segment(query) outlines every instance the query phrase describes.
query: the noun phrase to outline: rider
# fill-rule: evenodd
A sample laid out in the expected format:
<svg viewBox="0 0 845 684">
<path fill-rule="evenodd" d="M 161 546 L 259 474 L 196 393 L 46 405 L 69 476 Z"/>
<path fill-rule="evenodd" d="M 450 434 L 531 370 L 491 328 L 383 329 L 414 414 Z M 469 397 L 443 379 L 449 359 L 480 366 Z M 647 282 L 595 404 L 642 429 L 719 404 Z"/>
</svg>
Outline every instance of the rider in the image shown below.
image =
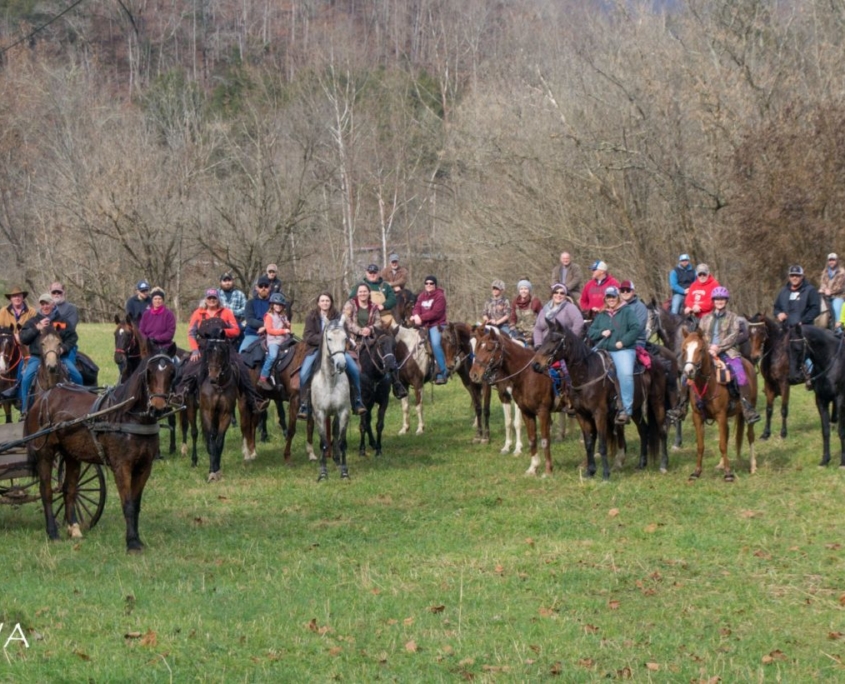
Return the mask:
<svg viewBox="0 0 845 684">
<path fill-rule="evenodd" d="M 413 309 L 411 320 L 412 324 L 419 328 L 427 328 L 429 338 L 436 362 L 437 370 L 435 384 L 442 385 L 447 383 L 447 369 L 444 352 L 442 348 L 440 326 L 447 324 L 447 302 L 443 290 L 437 287 L 437 278 L 433 275 L 427 275 L 424 280 L 424 290 L 419 294 Z"/>
<path fill-rule="evenodd" d="M 21 359 L 17 367 L 15 384 L 0 393 L 0 398 L 4 399 L 13 400 L 17 398 L 21 375 L 29 354 L 27 347 L 20 342 L 20 330 L 26 322 L 36 315 L 36 311 L 27 305 L 25 300 L 29 293 L 18 286 L 4 294 L 11 303 L 0 310 L 0 328 L 7 328 L 12 331 L 16 341 L 20 347 Z"/>
<path fill-rule="evenodd" d="M 704 315 L 713 310 L 713 304 L 711 294 L 714 288 L 719 286 L 718 281 L 711 275 L 709 266 L 705 263 L 701 263 L 696 268 L 696 281 L 688 289 L 684 302 L 684 313 L 687 315 L 692 315 L 699 319 Z"/>
<path fill-rule="evenodd" d="M 791 326 L 799 323 L 812 325 L 815 319 L 820 313 L 820 300 L 818 291 L 810 283 L 805 280 L 803 268 L 799 265 L 791 265 L 788 272 L 788 282 L 780 291 L 774 303 L 774 314 L 779 322 L 785 321 Z"/>
<path fill-rule="evenodd" d="M 218 289 L 219 300 L 222 306 L 231 310 L 242 331 L 245 326 L 245 310 L 247 299 L 245 293 L 234 286 L 234 279 L 232 273 L 227 271 L 220 276 L 220 285 Z"/>
<path fill-rule="evenodd" d="M 276 264 L 271 263 L 266 266 L 265 273 L 257 277 L 252 286 L 252 296 L 257 297 L 259 293 L 258 288 L 258 283 L 262 278 L 266 278 L 269 284 L 268 288 L 269 290 L 268 295 L 277 292 L 282 292 L 282 283 L 278 275 L 278 268 Z"/>
<path fill-rule="evenodd" d="M 41 360 L 40 334 L 50 323 L 55 327 L 61 338 L 61 360 L 67 371 L 71 382 L 81 385 L 83 381 L 81 374 L 70 358 L 70 349 L 77 345 L 78 339 L 75 325 L 56 314 L 56 306 L 52 293 L 44 293 L 39 298 L 39 312 L 26 322 L 20 333 L 21 343 L 29 346 L 30 357 L 21 377 L 21 417 L 25 415 L 28 408 L 29 393 L 32 383 L 36 376 Z"/>
<path fill-rule="evenodd" d="M 326 291 L 319 295 L 316 307 L 307 314 L 304 325 L 303 340 L 307 348 L 306 354 L 300 369 L 299 409 L 297 419 L 307 420 L 310 416 L 310 386 L 313 367 L 318 355 L 325 326 L 341 316 L 335 308 L 332 295 Z M 352 410 L 359 415 L 366 414 L 366 409 L 361 401 L 360 378 L 360 372 L 357 363 L 347 351 L 345 355 L 346 365 L 346 372 L 349 379 L 353 397 L 352 404 Z"/>
<path fill-rule="evenodd" d="M 604 297 L 607 287 L 613 287 L 618 288 L 619 283 L 614 277 L 609 274 L 607 265 L 604 261 L 598 260 L 592 264 L 591 269 L 593 276 L 586 284 L 580 296 L 580 307 L 585 318 L 593 318 L 605 305 Z"/>
<path fill-rule="evenodd" d="M 389 265 L 382 270 L 381 276 L 393 289 L 397 293 L 403 290 L 406 285 L 408 277 L 408 272 L 405 267 L 399 265 L 399 255 L 393 252 L 389 257 Z"/>
<path fill-rule="evenodd" d="M 532 332 L 534 348 L 539 348 L 543 343 L 549 332 L 549 325 L 554 319 L 562 326 L 571 330 L 579 339 L 583 332 L 585 321 L 578 307 L 566 299 L 567 289 L 562 283 L 555 283 L 552 287 L 551 299 L 542 307 L 538 315 Z"/>
<path fill-rule="evenodd" d="M 648 318 L 648 309 L 635 292 L 635 286 L 631 280 L 623 280 L 619 287 L 620 298 L 625 305 L 631 307 L 634 311 L 640 327 L 640 330 L 636 342 L 636 346 L 645 349 L 646 345 L 646 329 Z"/>
<path fill-rule="evenodd" d="M 274 293 L 269 297 L 270 307 L 264 318 L 264 327 L 266 338 L 267 352 L 257 384 L 259 388 L 272 392 L 273 388 L 267 379 L 278 356 L 281 346 L 291 338 L 290 322 L 286 314 L 286 299 L 282 293 Z"/>
<path fill-rule="evenodd" d="M 382 277 L 376 264 L 371 264 L 367 267 L 364 280 L 357 284 L 350 290 L 349 299 L 354 299 L 357 295 L 358 284 L 365 283 L 371 291 L 371 299 L 375 306 L 377 306 L 381 316 L 384 328 L 389 330 L 394 326 L 394 320 L 391 311 L 397 302 L 394 288 Z"/>
<path fill-rule="evenodd" d="M 527 341 L 531 338 L 538 315 L 542 309 L 542 303 L 538 298 L 533 296 L 533 287 L 530 281 L 525 278 L 517 282 L 518 295 L 512 300 L 510 323 L 511 335 L 515 338 L 520 338 Z"/>
<path fill-rule="evenodd" d="M 504 295 L 505 285 L 501 279 L 496 279 L 491 283 L 492 296 L 485 303 L 481 322 L 485 325 L 491 325 L 499 328 L 502 333 L 510 335 L 509 321 L 511 314 L 511 304 Z"/>
<path fill-rule="evenodd" d="M 246 326 L 243 332 L 243 338 L 238 351 L 243 352 L 265 332 L 264 325 L 264 318 L 270 307 L 269 299 L 272 285 L 268 277 L 261 275 L 256 282 L 256 295 L 247 302 L 244 311 Z"/>
<path fill-rule="evenodd" d="M 150 294 L 151 286 L 147 280 L 143 279 L 136 284 L 136 294 L 128 299 L 125 306 L 125 313 L 137 324 L 141 319 L 144 313 L 150 306 Z"/>
<path fill-rule="evenodd" d="M 174 339 L 176 328 L 176 319 L 174 313 L 164 305 L 165 292 L 162 288 L 156 287 L 151 290 L 150 295 L 152 306 L 143 313 L 139 326 L 139 330 L 146 339 L 150 355 L 162 353 L 172 357 L 176 354 L 176 346 Z"/>
<path fill-rule="evenodd" d="M 615 423 L 620 424 L 629 423 L 633 407 L 634 391 L 634 368 L 636 356 L 635 347 L 640 330 L 640 325 L 633 307 L 629 307 L 620 300 L 618 287 L 612 286 L 606 289 L 604 294 L 605 308 L 596 315 L 588 332 L 589 339 L 594 343 L 596 348 L 606 350 L 612 358 L 616 371 L 616 380 L 618 384 L 618 410 Z"/>
<path fill-rule="evenodd" d="M 570 297 L 576 302 L 580 299 L 581 291 L 583 283 L 583 277 L 581 268 L 576 264 L 572 263 L 570 252 L 565 251 L 560 253 L 560 260 L 559 264 L 555 266 L 551 274 L 550 285 L 553 286 L 558 283 L 564 284 Z"/>
<path fill-rule="evenodd" d="M 709 353 L 717 363 L 719 359 L 730 367 L 733 380 L 739 386 L 731 388 L 733 395 L 739 395 L 745 420 L 750 425 L 759 421 L 760 417 L 750 399 L 750 388 L 737 344 L 740 333 L 740 324 L 738 315 L 726 308 L 730 295 L 726 287 L 719 286 L 713 289 L 711 296 L 714 307 L 712 312 L 704 315 L 700 322 L 700 329 L 709 346 Z"/>
<path fill-rule="evenodd" d="M 838 255 L 835 253 L 830 253 L 827 258 L 828 262 L 821 275 L 819 292 L 830 299 L 832 310 L 833 322 L 838 326 L 842 314 L 843 304 L 845 301 L 845 269 L 839 263 Z"/>
<path fill-rule="evenodd" d="M 76 330 L 79 322 L 79 313 L 77 307 L 65 299 L 65 290 L 63 286 L 59 281 L 51 283 L 50 290 L 55 305 L 52 314 L 52 320 L 60 320 Z M 68 351 L 68 362 L 76 368 L 76 359 L 78 347 L 75 343 L 72 348 Z"/>
<path fill-rule="evenodd" d="M 671 313 L 675 314 L 679 314 L 684 303 L 685 299 L 690 287 L 696 281 L 696 274 L 695 270 L 692 266 L 689 254 L 683 252 L 678 259 L 678 265 L 669 273 L 669 283 L 672 294 L 671 307 Z"/>
</svg>

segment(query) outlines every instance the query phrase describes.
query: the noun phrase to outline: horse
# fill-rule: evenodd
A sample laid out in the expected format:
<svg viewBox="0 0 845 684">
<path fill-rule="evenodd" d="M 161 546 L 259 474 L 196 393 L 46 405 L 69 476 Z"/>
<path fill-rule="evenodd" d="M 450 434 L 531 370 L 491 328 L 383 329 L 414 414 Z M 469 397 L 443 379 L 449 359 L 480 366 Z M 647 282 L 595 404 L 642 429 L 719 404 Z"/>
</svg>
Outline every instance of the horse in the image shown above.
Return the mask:
<svg viewBox="0 0 845 684">
<path fill-rule="evenodd" d="M 550 445 L 551 413 L 560 410 L 556 405 L 552 382 L 547 374 L 536 373 L 531 370 L 534 359 L 534 352 L 519 345 L 495 327 L 489 326 L 475 330 L 475 355 L 470 372 L 470 379 L 476 383 L 486 382 L 490 384 L 508 382 L 512 385 L 512 397 L 521 411 L 527 432 L 531 462 L 526 474 L 535 475 L 540 464 L 538 453 L 537 422 L 539 417 L 541 442 L 545 458 L 545 475 L 552 475 L 552 465 Z"/>
<path fill-rule="evenodd" d="M 396 303 L 391 311 L 396 324 L 407 326 L 411 317 L 417 297 L 411 290 L 405 288 L 395 293 Z"/>
<path fill-rule="evenodd" d="M 741 402 L 737 399 L 732 401 L 727 387 L 716 382 L 715 367 L 709 351 L 709 346 L 701 333 L 697 331 L 686 334 L 682 348 L 682 359 L 691 397 L 692 412 L 697 441 L 697 462 L 695 471 L 690 475 L 691 481 L 701 476 L 704 447 L 704 430 L 706 421 L 716 421 L 719 426 L 720 467 L 724 469 L 724 480 L 729 483 L 734 481 L 727 455 L 729 432 L 728 418 L 735 415 L 736 443 L 736 458 L 740 459 L 745 423 Z M 756 405 L 757 391 L 756 375 L 750 362 L 743 358 L 742 362 L 750 387 L 749 402 Z M 756 463 L 753 424 L 746 427 L 750 453 L 750 474 L 756 473 Z"/>
<path fill-rule="evenodd" d="M 33 435 L 46 427 L 54 427 L 52 431 L 27 443 L 28 464 L 38 475 L 48 538 L 58 540 L 59 534 L 53 508 L 52 470 L 55 459 L 60 455 L 64 457 L 65 477 L 63 482 L 65 519 L 69 535 L 74 538 L 82 537 L 75 511 L 81 462 L 107 464 L 113 472 L 126 525 L 126 552 L 138 552 L 144 549 L 138 529 L 142 495 L 158 450 L 159 434 L 158 419 L 173 399 L 172 392 L 177 369 L 172 359 L 162 354 L 145 360 L 125 383 L 101 395 L 70 385 L 55 386 L 42 392 L 36 397 L 24 423 L 24 436 Z M 68 426 L 62 426 L 69 421 L 108 410 L 115 409 L 94 418 Z M 45 355 L 43 365 L 48 367 L 50 360 Z"/>
<path fill-rule="evenodd" d="M 113 334 L 114 338 L 114 362 L 120 368 L 119 383 L 125 382 L 138 366 L 142 358 L 148 356 L 147 344 L 145 339 L 132 317 L 127 314 L 123 320 L 119 315 L 115 315 L 114 320 L 116 326 Z"/>
<path fill-rule="evenodd" d="M 375 450 L 375 457 L 382 456 L 382 437 L 385 413 L 388 407 L 391 390 L 390 376 L 397 371 L 395 351 L 395 338 L 387 331 L 376 331 L 374 337 L 364 339 L 358 347 L 358 357 L 360 368 L 362 402 L 366 409 L 366 413 L 360 417 L 360 433 L 359 456 L 366 457 L 366 441 L 368 437 L 370 447 Z M 379 407 L 376 416 L 376 432 L 374 436 L 372 426 L 372 412 L 376 402 Z"/>
<path fill-rule="evenodd" d="M 760 436 L 761 441 L 770 438 L 774 399 L 781 396 L 781 411 L 782 424 L 780 436 L 784 440 L 787 436 L 787 420 L 789 412 L 790 386 L 789 335 L 788 327 L 761 314 L 757 314 L 749 320 L 751 353 L 750 355 L 752 363 L 759 366 L 764 382 L 764 389 L 766 396 L 766 418 L 765 427 Z M 799 383 L 804 382 L 803 377 Z"/>
<path fill-rule="evenodd" d="M 471 366 L 473 354 L 473 329 L 465 323 L 449 323 L 443 328 L 441 340 L 449 374 L 455 374 L 465 367 L 468 371 Z M 515 433 L 514 457 L 522 453 L 521 431 L 522 421 L 521 413 L 512 400 L 509 383 L 495 384 L 497 391 L 503 409 L 506 435 L 505 444 L 500 453 L 505 454 L 509 453 L 512 445 L 512 428 Z M 476 434 L 472 442 L 483 444 L 489 443 L 489 423 L 492 389 L 489 383 L 483 382 L 479 384 L 472 383 L 466 387 L 470 395 L 475 415 Z"/>
<path fill-rule="evenodd" d="M 218 481 L 221 476 L 221 460 L 226 434 L 239 397 L 236 369 L 231 362 L 230 356 L 231 344 L 225 337 L 220 319 L 212 318 L 203 321 L 198 330 L 198 338 L 205 341 L 202 356 L 201 380 L 198 390 L 198 404 L 202 427 L 210 462 L 208 482 Z M 247 443 L 249 431 L 244 431 L 244 426 L 252 426 L 251 420 L 243 419 L 242 430 L 244 438 L 244 460 L 255 459 L 254 432 L 252 444 Z M 249 413 L 246 398 L 241 397 L 240 406 L 242 417 Z M 196 462 L 192 460 L 194 467 Z"/>
<path fill-rule="evenodd" d="M 811 380 L 815 396 L 816 405 L 821 421 L 823 444 L 823 455 L 819 466 L 827 466 L 830 461 L 830 437 L 831 409 L 835 410 L 841 452 L 840 467 L 845 468 L 845 352 L 843 352 L 843 336 L 822 328 L 809 325 L 798 324 L 789 328 L 789 382 L 794 385 L 804 381 L 805 363 L 809 358 L 812 364 Z"/>
<path fill-rule="evenodd" d="M 16 384 L 19 370 L 23 357 L 21 346 L 16 339 L 14 330 L 8 327 L 0 328 L 0 392 L 8 389 Z M 3 405 L 7 423 L 12 423 L 11 401 L 5 401 Z"/>
<path fill-rule="evenodd" d="M 349 475 L 346 460 L 347 441 L 346 434 L 351 408 L 349 381 L 345 371 L 346 361 L 345 356 L 348 339 L 345 329 L 345 321 L 341 318 L 326 325 L 322 333 L 320 349 L 320 361 L 314 372 L 311 382 L 311 403 L 314 420 L 320 435 L 320 470 L 317 482 L 325 481 L 328 476 L 326 460 L 327 453 L 331 447 L 333 460 L 340 465 L 342 479 L 348 479 Z"/>
</svg>

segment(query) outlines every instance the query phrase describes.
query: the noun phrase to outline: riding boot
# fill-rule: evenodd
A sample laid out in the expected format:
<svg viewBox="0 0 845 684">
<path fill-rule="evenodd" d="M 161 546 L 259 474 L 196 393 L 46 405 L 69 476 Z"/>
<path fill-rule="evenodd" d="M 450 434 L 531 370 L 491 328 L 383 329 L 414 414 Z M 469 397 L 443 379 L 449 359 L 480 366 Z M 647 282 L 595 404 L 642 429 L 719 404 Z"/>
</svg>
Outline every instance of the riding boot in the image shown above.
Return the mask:
<svg viewBox="0 0 845 684">
<path fill-rule="evenodd" d="M 309 378 L 304 386 L 300 387 L 299 394 L 299 407 L 297 415 L 297 419 L 306 420 L 310 419 L 311 411 L 310 401 L 311 395 L 311 378 Z"/>
<path fill-rule="evenodd" d="M 0 393 L 0 399 L 4 402 L 8 402 L 13 401 L 17 399 L 20 387 L 20 383 L 16 382 L 14 385 L 1 392 Z"/>
<path fill-rule="evenodd" d="M 273 387 L 266 376 L 261 376 L 257 382 L 257 387 L 266 391 L 273 391 Z"/>
<path fill-rule="evenodd" d="M 363 403 L 360 390 L 352 382 L 350 389 L 352 397 L 352 411 L 360 416 L 366 414 L 367 410 Z"/>
<path fill-rule="evenodd" d="M 401 382 L 396 374 L 390 373 L 388 377 L 393 388 L 393 393 L 396 398 L 400 400 L 408 396 L 408 391 Z"/>
<path fill-rule="evenodd" d="M 747 385 L 740 387 L 741 395 L 740 400 L 745 421 L 749 426 L 761 420 L 761 417 L 748 397 L 749 388 Z"/>
</svg>

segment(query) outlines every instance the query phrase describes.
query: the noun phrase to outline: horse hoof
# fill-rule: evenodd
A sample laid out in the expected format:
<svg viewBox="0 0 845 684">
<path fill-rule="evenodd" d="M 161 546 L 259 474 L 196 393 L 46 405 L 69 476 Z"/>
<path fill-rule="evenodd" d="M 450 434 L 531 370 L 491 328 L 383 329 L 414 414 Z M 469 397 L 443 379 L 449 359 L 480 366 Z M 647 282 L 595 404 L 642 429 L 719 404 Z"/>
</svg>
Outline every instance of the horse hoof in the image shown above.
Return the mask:
<svg viewBox="0 0 845 684">
<path fill-rule="evenodd" d="M 209 473 L 207 480 L 208 483 L 217 482 L 221 480 L 222 479 L 222 475 L 220 471 L 216 471 L 218 472 Z"/>
<path fill-rule="evenodd" d="M 825 467 L 827 467 L 829 464 L 829 459 L 822 459 L 819 465 L 820 468 Z"/>
<path fill-rule="evenodd" d="M 317 481 L 319 483 L 325 481 L 328 479 L 327 474 L 324 474 L 322 473 L 318 476 Z"/>
<path fill-rule="evenodd" d="M 701 473 L 697 472 L 692 472 L 694 473 L 691 473 L 688 479 L 692 481 L 699 479 Z"/>
<path fill-rule="evenodd" d="M 733 482 L 735 481 L 735 477 L 733 473 L 726 473 L 724 476 L 724 481 L 727 482 Z"/>
<path fill-rule="evenodd" d="M 760 435 L 759 438 L 761 441 L 766 441 L 769 439 L 770 435 L 766 433 L 764 433 Z"/>
<path fill-rule="evenodd" d="M 665 467 L 661 467 L 660 469 L 660 473 L 662 474 L 666 474 L 668 473 L 668 469 Z"/>
<path fill-rule="evenodd" d="M 477 436 L 473 438 L 472 443 L 475 444 L 479 444 L 483 443 L 481 437 L 477 437 Z"/>
<path fill-rule="evenodd" d="M 672 445 L 671 449 L 673 452 L 677 452 L 681 450 L 681 447 L 677 445 Z"/>
<path fill-rule="evenodd" d="M 343 473 L 341 473 L 341 480 L 349 480 L 350 478 L 349 474 L 345 472 Z"/>
<path fill-rule="evenodd" d="M 313 453 L 308 455 L 309 461 L 314 462 L 318 461 L 319 460 L 317 456 Z"/>
<path fill-rule="evenodd" d="M 375 457 L 378 458 L 382 456 L 382 452 L 381 449 L 379 449 L 375 451 Z"/>
</svg>

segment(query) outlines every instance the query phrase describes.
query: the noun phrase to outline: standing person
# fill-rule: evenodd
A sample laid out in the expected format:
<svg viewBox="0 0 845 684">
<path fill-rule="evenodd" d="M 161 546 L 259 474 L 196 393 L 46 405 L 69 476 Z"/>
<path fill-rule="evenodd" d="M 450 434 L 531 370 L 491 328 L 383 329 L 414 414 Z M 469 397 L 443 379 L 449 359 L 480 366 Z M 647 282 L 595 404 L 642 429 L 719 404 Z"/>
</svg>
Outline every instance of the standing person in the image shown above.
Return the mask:
<svg viewBox="0 0 845 684">
<path fill-rule="evenodd" d="M 247 301 L 245 293 L 234 286 L 234 279 L 232 273 L 227 271 L 220 276 L 220 285 L 218 289 L 219 300 L 222 306 L 231 310 L 242 331 L 245 326 L 245 309 Z"/>
<path fill-rule="evenodd" d="M 389 257 L 389 265 L 382 270 L 381 277 L 393 288 L 394 292 L 399 292 L 405 288 L 408 280 L 408 271 L 404 266 L 400 266 L 398 254 L 392 253 Z"/>
<path fill-rule="evenodd" d="M 774 303 L 774 314 L 777 320 L 781 322 L 785 321 L 791 326 L 800 323 L 808 325 L 812 325 L 815 319 L 820 313 L 820 300 L 818 292 L 810 283 L 806 281 L 803 268 L 799 265 L 789 266 L 788 275 L 788 282 L 780 291 Z"/>
<path fill-rule="evenodd" d="M 555 319 L 562 327 L 570 329 L 578 338 L 582 336 L 585 323 L 584 319 L 577 305 L 573 304 L 566 299 L 567 289 L 562 283 L 557 283 L 552 286 L 551 299 L 542 308 L 537 318 L 532 332 L 534 348 L 536 349 L 544 343 L 549 331 L 549 324 Z"/>
<path fill-rule="evenodd" d="M 505 285 L 501 279 L 494 279 L 491 285 L 492 296 L 485 303 L 482 316 L 482 324 L 494 326 L 498 328 L 505 334 L 510 335 L 509 321 L 511 316 L 511 304 L 504 295 Z"/>
<path fill-rule="evenodd" d="M 394 324 L 394 319 L 391 312 L 397 302 L 395 293 L 393 288 L 381 275 L 377 264 L 370 264 L 367 268 L 363 282 L 368 286 L 371 291 L 371 300 L 378 308 L 382 319 L 382 323 L 385 329 L 391 329 Z M 349 292 L 349 299 L 354 299 L 357 295 L 358 284 Z"/>
<path fill-rule="evenodd" d="M 147 280 L 143 279 L 136 284 L 136 293 L 128 299 L 125 305 L 125 312 L 136 324 L 139 323 L 144 313 L 151 306 L 150 295 L 151 286 Z"/>
<path fill-rule="evenodd" d="M 272 391 L 273 387 L 268 380 L 270 373 L 279 353 L 281 346 L 290 339 L 290 323 L 286 314 L 286 298 L 280 293 L 274 293 L 269 297 L 270 307 L 264 318 L 264 327 L 266 336 L 267 352 L 257 385 L 258 387 L 267 391 Z"/>
<path fill-rule="evenodd" d="M 533 296 L 533 287 L 531 282 L 525 278 L 517 282 L 518 293 L 511 303 L 510 327 L 512 336 L 527 341 L 531 340 L 538 315 L 542 309 L 543 305 L 539 298 Z"/>
<path fill-rule="evenodd" d="M 646 348 L 646 330 L 648 315 L 648 309 L 635 292 L 635 286 L 631 280 L 623 280 L 619 287 L 620 298 L 624 304 L 632 308 L 636 316 L 640 329 L 636 342 L 636 346 Z"/>
<path fill-rule="evenodd" d="M 588 336 L 598 349 L 605 349 L 612 357 L 616 372 L 621 406 L 618 411 L 615 423 L 620 424 L 629 423 L 633 407 L 634 393 L 634 368 L 636 356 L 635 348 L 639 330 L 639 323 L 633 308 L 626 305 L 620 300 L 618 287 L 612 286 L 605 290 L 605 308 L 596 315 L 588 332 Z"/>
<path fill-rule="evenodd" d="M 740 334 L 740 324 L 738 315 L 726 308 L 730 295 L 726 287 L 718 286 L 712 291 L 713 311 L 701 317 L 700 329 L 709 347 L 708 351 L 716 363 L 724 363 L 730 367 L 732 376 L 738 387 L 729 390 L 740 399 L 745 421 L 750 425 L 759 421 L 760 417 L 750 399 L 750 388 L 737 344 Z"/>
<path fill-rule="evenodd" d="M 445 294 L 442 289 L 437 287 L 437 277 L 430 275 L 424 279 L 424 290 L 419 295 L 414 306 L 411 318 L 412 324 L 419 328 L 427 329 L 437 367 L 435 384 L 442 385 L 447 383 L 447 367 L 441 341 L 441 332 L 439 326 L 447 324 L 447 304 Z"/>
<path fill-rule="evenodd" d="M 683 252 L 678 259 L 678 265 L 669 273 L 669 282 L 672 295 L 671 306 L 671 313 L 676 314 L 680 313 L 685 301 L 685 299 L 690 287 L 696 281 L 696 274 L 695 270 L 692 266 L 689 254 Z"/>
<path fill-rule="evenodd" d="M 688 289 L 684 303 L 684 313 L 687 315 L 692 315 L 699 319 L 704 315 L 713 310 L 713 303 L 711 294 L 714 288 L 719 286 L 719 282 L 711 275 L 709 266 L 705 263 L 701 263 L 696 268 L 696 272 L 697 280 Z"/>
<path fill-rule="evenodd" d="M 21 417 L 25 416 L 28 409 L 29 393 L 41 362 L 40 333 L 49 325 L 53 325 L 59 333 L 61 340 L 61 360 L 65 367 L 71 382 L 80 385 L 83 381 L 82 376 L 70 356 L 70 349 L 76 348 L 78 338 L 75 325 L 64 319 L 61 314 L 57 313 L 53 293 L 44 293 L 39 298 L 39 312 L 27 321 L 20 333 L 21 343 L 29 347 L 30 357 L 25 368 L 22 373 L 20 397 L 21 401 Z"/>
<path fill-rule="evenodd" d="M 618 288 L 619 284 L 615 278 L 608 273 L 608 266 L 604 261 L 598 260 L 591 265 L 592 277 L 584 287 L 580 297 L 580 307 L 585 318 L 594 318 L 596 314 L 604 308 L 605 304 L 604 294 L 608 287 Z"/>
<path fill-rule="evenodd" d="M 157 287 L 152 289 L 150 293 L 151 307 L 144 312 L 140 321 L 139 330 L 146 339 L 150 356 L 162 353 L 172 357 L 176 354 L 176 345 L 174 341 L 176 330 L 176 319 L 174 313 L 164 305 L 165 293 L 162 288 Z"/>
<path fill-rule="evenodd" d="M 51 283 L 50 292 L 54 302 L 54 306 L 51 315 L 53 320 L 57 320 L 68 326 L 75 332 L 79 322 L 79 315 L 77 307 L 66 300 L 64 287 L 59 281 Z M 69 364 L 76 368 L 76 359 L 78 348 L 76 341 L 68 353 Z"/>
<path fill-rule="evenodd" d="M 247 302 L 244 310 L 245 324 L 243 331 L 243 338 L 238 351 L 242 353 L 265 332 L 264 323 L 264 318 L 270 307 L 271 284 L 269 278 L 260 275 L 256 283 L 256 295 Z"/>
<path fill-rule="evenodd" d="M 824 296 L 829 298 L 832 310 L 832 320 L 836 326 L 840 320 L 845 300 L 845 269 L 840 265 L 837 253 L 829 253 L 827 259 L 827 265 L 821 275 L 819 293 Z"/>
<path fill-rule="evenodd" d="M 252 290 L 252 296 L 255 297 L 258 293 L 258 281 L 263 278 L 266 278 L 269 284 L 269 291 L 268 295 L 277 292 L 282 292 L 282 283 L 278 276 L 278 267 L 274 262 L 267 265 L 264 274 L 260 275 L 253 283 Z"/>
<path fill-rule="evenodd" d="M 560 254 L 559 263 L 553 270 L 551 276 L 550 283 L 551 287 L 558 283 L 562 283 L 566 286 L 567 292 L 574 302 L 578 302 L 580 298 L 584 280 L 581 267 L 576 264 L 572 263 L 570 252 L 565 251 Z"/>
<path fill-rule="evenodd" d="M 317 358 L 322 339 L 322 334 L 326 325 L 338 319 L 340 315 L 335 308 L 332 295 L 325 291 L 318 296 L 317 306 L 306 315 L 303 336 L 303 340 L 308 349 L 300 370 L 299 410 L 297 415 L 298 419 L 307 420 L 310 416 L 310 389 L 314 363 Z M 361 400 L 360 371 L 356 362 L 350 354 L 345 352 L 346 370 L 353 396 L 352 401 L 352 410 L 359 415 L 366 414 L 366 409 Z"/>
</svg>

